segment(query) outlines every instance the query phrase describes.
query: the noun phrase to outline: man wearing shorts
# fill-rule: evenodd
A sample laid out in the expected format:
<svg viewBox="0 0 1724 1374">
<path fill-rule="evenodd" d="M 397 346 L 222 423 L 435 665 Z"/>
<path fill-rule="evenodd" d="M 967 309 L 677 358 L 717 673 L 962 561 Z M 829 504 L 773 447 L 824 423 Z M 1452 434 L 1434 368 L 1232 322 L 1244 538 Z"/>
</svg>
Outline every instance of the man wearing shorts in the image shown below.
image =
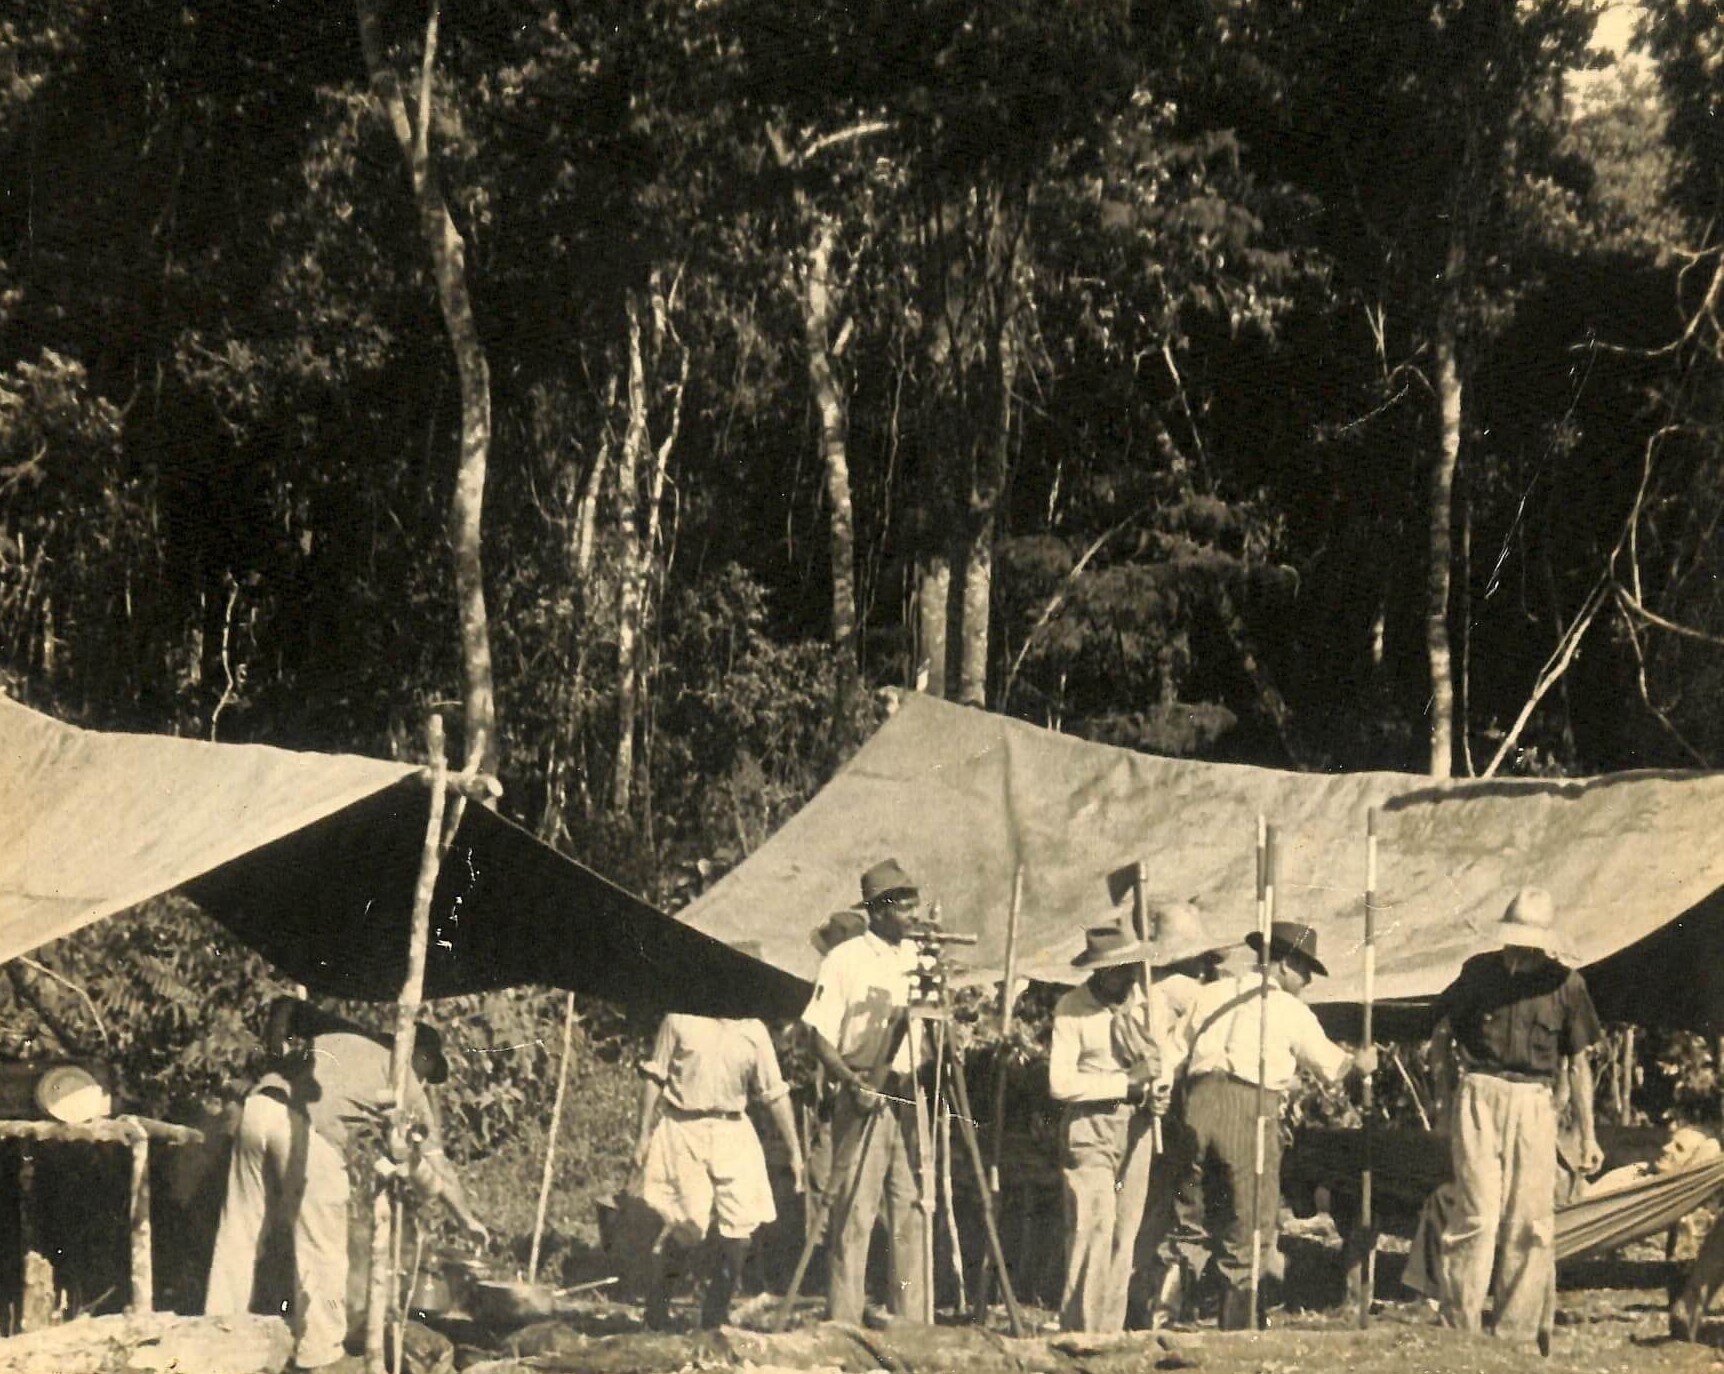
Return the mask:
<svg viewBox="0 0 1724 1374">
<path fill-rule="evenodd" d="M 755 1231 L 777 1215 L 761 1142 L 746 1112 L 751 1098 L 766 1105 L 789 1151 L 796 1193 L 803 1190 L 803 1164 L 788 1093 L 767 1028 L 756 1019 L 716 1019 L 673 1013 L 662 1021 L 652 1055 L 640 1068 L 645 1081 L 635 1159 L 640 1195 L 664 1224 L 655 1252 L 655 1278 L 648 1296 L 646 1323 L 658 1330 L 668 1324 L 668 1250 L 692 1250 L 717 1231 L 700 1322 L 713 1329 L 728 1323 L 730 1304 Z"/>
</svg>

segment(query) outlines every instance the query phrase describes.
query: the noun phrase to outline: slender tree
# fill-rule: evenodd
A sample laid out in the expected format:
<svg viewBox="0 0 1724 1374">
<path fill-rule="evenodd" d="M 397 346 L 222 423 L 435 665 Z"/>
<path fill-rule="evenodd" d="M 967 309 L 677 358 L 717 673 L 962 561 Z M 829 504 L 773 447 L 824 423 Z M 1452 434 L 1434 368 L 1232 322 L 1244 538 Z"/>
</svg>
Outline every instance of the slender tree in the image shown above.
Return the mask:
<svg viewBox="0 0 1724 1374">
<path fill-rule="evenodd" d="M 440 0 L 432 0 L 425 32 L 415 122 L 410 113 L 384 39 L 376 0 L 356 0 L 360 40 L 373 94 L 393 131 L 409 172 L 422 240 L 431 260 L 439 305 L 452 348 L 459 382 L 461 411 L 459 457 L 449 514 L 448 534 L 456 586 L 463 681 L 464 737 L 469 745 L 483 737 L 486 769 L 494 773 L 499 749 L 489 625 L 484 581 L 482 520 L 491 436 L 490 370 L 473 311 L 464 242 L 447 206 L 431 159 Z"/>
</svg>

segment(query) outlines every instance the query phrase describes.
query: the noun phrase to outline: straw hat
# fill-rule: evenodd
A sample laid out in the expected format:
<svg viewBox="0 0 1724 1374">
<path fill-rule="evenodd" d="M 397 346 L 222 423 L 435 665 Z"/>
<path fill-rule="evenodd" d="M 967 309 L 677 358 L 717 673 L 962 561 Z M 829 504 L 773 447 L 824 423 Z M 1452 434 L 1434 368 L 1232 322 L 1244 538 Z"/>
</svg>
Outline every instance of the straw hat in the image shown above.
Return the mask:
<svg viewBox="0 0 1724 1374">
<path fill-rule="evenodd" d="M 1211 937 L 1205 928 L 1199 909 L 1191 902 L 1168 902 L 1151 905 L 1147 912 L 1154 963 L 1158 968 L 1174 964 L 1220 949 L 1224 943 Z"/>
<path fill-rule="evenodd" d="M 1074 968 L 1094 970 L 1142 962 L 1150 956 L 1151 949 L 1118 924 L 1090 927 L 1085 933 L 1085 949 L 1071 960 Z"/>
<path fill-rule="evenodd" d="M 1496 929 L 1500 948 L 1516 947 L 1539 950 L 1561 963 L 1572 966 L 1578 962 L 1557 930 L 1554 901 L 1547 889 L 1528 887 L 1522 889 L 1511 899 Z"/>
</svg>

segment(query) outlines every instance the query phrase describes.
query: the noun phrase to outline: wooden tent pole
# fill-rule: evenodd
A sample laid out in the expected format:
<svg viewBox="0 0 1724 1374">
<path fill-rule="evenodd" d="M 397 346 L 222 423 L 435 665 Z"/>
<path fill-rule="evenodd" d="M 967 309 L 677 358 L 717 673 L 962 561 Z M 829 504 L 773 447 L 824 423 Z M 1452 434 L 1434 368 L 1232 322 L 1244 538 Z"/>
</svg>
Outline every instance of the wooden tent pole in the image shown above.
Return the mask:
<svg viewBox="0 0 1724 1374">
<path fill-rule="evenodd" d="M 385 1335 L 395 1278 L 391 1257 L 391 1186 L 393 1177 L 406 1160 L 408 1152 L 405 1104 L 417 1018 L 422 1002 L 431 908 L 441 862 L 444 842 L 443 827 L 447 788 L 447 767 L 442 716 L 432 712 L 427 723 L 430 781 L 429 812 L 409 931 L 406 974 L 397 1007 L 391 1063 L 390 1127 L 384 1155 L 378 1161 L 373 1202 L 373 1228 L 365 1355 L 368 1374 L 385 1374 Z"/>
<path fill-rule="evenodd" d="M 545 1158 L 531 1242 L 527 1278 L 529 1284 L 536 1281 L 543 1234 L 554 1173 L 554 1164 L 567 1085 L 573 1030 L 577 1019 L 574 993 L 566 994 L 558 1076 L 553 1100 Z"/>
<path fill-rule="evenodd" d="M 1010 1069 L 1009 1044 L 1013 1030 L 1017 974 L 1017 952 L 1024 873 L 1021 860 L 1014 866 L 1013 883 L 1007 918 L 1003 981 L 1000 996 L 1000 1038 L 993 1083 L 994 1091 L 989 1166 L 987 1180 L 992 1203 L 997 1212 L 1001 1198 L 1000 1172 L 1006 1123 Z M 992 1297 L 993 1262 L 992 1251 L 984 1252 L 971 1302 L 978 1321 L 985 1320 Z"/>
</svg>

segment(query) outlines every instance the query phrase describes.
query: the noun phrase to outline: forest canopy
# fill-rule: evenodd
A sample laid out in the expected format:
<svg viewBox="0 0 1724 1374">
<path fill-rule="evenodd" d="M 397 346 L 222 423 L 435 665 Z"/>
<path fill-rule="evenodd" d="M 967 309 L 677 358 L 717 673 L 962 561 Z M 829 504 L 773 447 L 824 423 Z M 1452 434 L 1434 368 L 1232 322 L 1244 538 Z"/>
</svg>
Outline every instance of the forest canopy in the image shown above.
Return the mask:
<svg viewBox="0 0 1724 1374">
<path fill-rule="evenodd" d="M 672 905 L 748 852 L 846 757 L 879 709 L 870 688 L 904 684 L 1112 744 L 1305 769 L 1568 773 L 1719 761 L 1720 593 L 1724 11 L 1717 0 L 1645 0 L 1632 51 L 1599 49 L 1591 0 L 1350 0 L 1346 3 L 831 3 L 821 0 L 271 6 L 262 2 L 0 4 L 0 686 L 80 724 L 412 756 L 427 707 L 448 707 L 460 753 L 482 729 L 512 816 L 658 902 Z"/>
</svg>

